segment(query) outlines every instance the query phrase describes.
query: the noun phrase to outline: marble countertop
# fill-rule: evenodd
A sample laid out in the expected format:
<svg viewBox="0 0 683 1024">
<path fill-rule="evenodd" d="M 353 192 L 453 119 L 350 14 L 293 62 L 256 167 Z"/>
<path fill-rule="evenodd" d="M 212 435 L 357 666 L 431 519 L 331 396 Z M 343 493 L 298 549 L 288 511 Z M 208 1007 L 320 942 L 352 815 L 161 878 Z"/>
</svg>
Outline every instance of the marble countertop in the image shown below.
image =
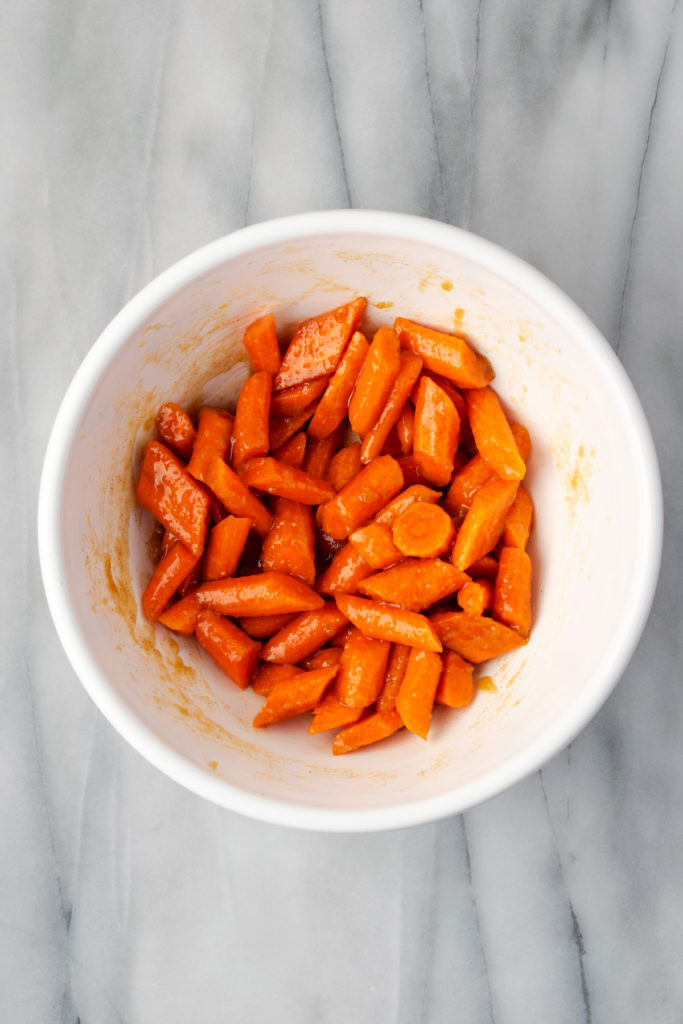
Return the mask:
<svg viewBox="0 0 683 1024">
<path fill-rule="evenodd" d="M 2 380 L 1 422 L 3 558 L 1 662 L 0 1020 L 16 1024 L 240 1022 L 394 1024 L 465 1022 L 504 1024 L 678 1024 L 683 1017 L 683 722 L 680 579 L 683 572 L 680 447 L 683 420 L 683 203 L 680 184 L 683 161 L 683 5 L 676 1 L 432 0 L 189 2 L 162 0 L 81 3 L 9 0 L 0 37 Z M 203 802 L 164 777 L 129 748 L 96 710 L 65 659 L 44 600 L 37 559 L 35 520 L 39 474 L 49 430 L 67 384 L 98 333 L 137 288 L 191 249 L 245 224 L 300 210 L 350 206 L 408 211 L 464 226 L 513 250 L 550 276 L 586 311 L 615 347 L 645 406 L 659 451 L 665 491 L 666 531 L 662 574 L 649 624 L 621 684 L 585 731 L 547 766 L 499 797 L 461 816 L 404 831 L 355 836 L 312 834 L 256 823 Z"/>
</svg>

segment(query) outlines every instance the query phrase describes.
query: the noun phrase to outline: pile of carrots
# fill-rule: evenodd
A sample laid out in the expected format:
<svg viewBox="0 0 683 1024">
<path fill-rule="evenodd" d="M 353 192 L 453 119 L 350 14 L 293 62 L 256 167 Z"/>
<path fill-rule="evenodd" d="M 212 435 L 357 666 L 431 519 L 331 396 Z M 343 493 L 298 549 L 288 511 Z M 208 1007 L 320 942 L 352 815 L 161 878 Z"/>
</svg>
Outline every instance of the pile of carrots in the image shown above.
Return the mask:
<svg viewBox="0 0 683 1024">
<path fill-rule="evenodd" d="M 309 733 L 336 730 L 332 753 L 343 754 L 405 728 L 426 739 L 435 703 L 458 709 L 474 699 L 473 666 L 527 643 L 531 625 L 531 564 L 526 548 L 533 518 L 533 503 L 522 482 L 531 445 L 526 428 L 508 421 L 494 389 L 492 365 L 461 336 L 437 331 L 400 317 L 367 339 L 361 330 L 367 299 L 360 298 L 300 324 L 283 352 L 270 314 L 249 325 L 243 340 L 254 370 L 240 391 L 234 415 L 219 407 L 201 407 L 195 420 L 175 402 L 164 403 L 157 415 L 158 438 L 147 442 L 137 484 L 137 500 L 163 528 L 159 559 L 141 600 L 145 617 L 183 635 L 192 635 L 239 688 L 251 687 L 266 699 L 253 721 L 257 728 L 310 711 Z"/>
</svg>

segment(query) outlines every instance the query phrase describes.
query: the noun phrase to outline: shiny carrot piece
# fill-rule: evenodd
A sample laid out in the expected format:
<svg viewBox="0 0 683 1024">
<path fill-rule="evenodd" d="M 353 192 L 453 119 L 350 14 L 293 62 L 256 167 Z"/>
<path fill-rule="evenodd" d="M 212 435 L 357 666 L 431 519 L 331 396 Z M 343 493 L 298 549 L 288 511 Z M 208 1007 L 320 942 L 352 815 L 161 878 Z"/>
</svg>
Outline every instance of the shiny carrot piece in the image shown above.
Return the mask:
<svg viewBox="0 0 683 1024">
<path fill-rule="evenodd" d="M 320 377 L 274 393 L 271 400 L 270 415 L 275 418 L 289 417 L 300 413 L 309 407 L 311 403 L 318 399 L 325 389 L 328 382 L 328 377 Z"/>
<path fill-rule="evenodd" d="M 258 663 L 260 644 L 249 637 L 230 620 L 209 610 L 200 607 L 198 612 L 195 634 L 202 647 L 206 650 L 216 663 L 239 688 L 245 689 L 252 680 Z"/>
<path fill-rule="evenodd" d="M 180 583 L 177 589 L 176 594 L 178 598 L 182 598 L 195 591 L 203 580 L 203 557 L 200 557 L 190 571 Z"/>
<path fill-rule="evenodd" d="M 312 379 L 334 373 L 347 343 L 358 326 L 367 306 L 367 299 L 360 297 L 340 307 L 304 322 L 298 326 L 285 353 L 280 369 L 274 380 L 274 389 L 278 391 Z"/>
<path fill-rule="evenodd" d="M 474 695 L 473 665 L 468 662 L 453 650 L 446 650 L 442 656 L 443 667 L 436 693 L 435 702 L 453 708 L 461 708 L 472 702 Z"/>
<path fill-rule="evenodd" d="M 248 518 L 252 521 L 254 530 L 262 537 L 266 536 L 272 524 L 272 515 L 264 505 L 252 493 L 248 487 L 223 459 L 215 458 L 204 471 L 204 478 L 207 485 L 229 512 L 238 517 Z"/>
<path fill-rule="evenodd" d="M 268 313 L 252 323 L 246 328 L 243 340 L 255 374 L 264 370 L 274 376 L 280 370 L 281 358 L 275 327 L 273 313 Z"/>
<path fill-rule="evenodd" d="M 247 634 L 255 638 L 261 639 L 271 637 L 284 627 L 295 618 L 297 613 L 285 613 L 283 614 L 275 614 L 255 616 L 247 616 L 239 619 L 239 625 Z"/>
<path fill-rule="evenodd" d="M 335 496 L 334 490 L 329 483 L 293 466 L 277 462 L 273 457 L 260 457 L 249 460 L 240 474 L 242 481 L 249 487 L 308 505 L 317 505 L 330 499 Z"/>
<path fill-rule="evenodd" d="M 421 357 L 426 368 L 435 372 L 463 388 L 476 388 L 488 385 L 495 375 L 488 359 L 474 350 L 463 337 L 434 330 L 420 325 L 404 318 L 397 318 L 394 327 L 403 348 L 413 352 Z"/>
<path fill-rule="evenodd" d="M 166 402 L 161 405 L 157 413 L 156 420 L 157 427 L 161 439 L 173 452 L 186 461 L 190 459 L 196 435 L 196 430 L 190 418 L 185 411 L 178 403 Z"/>
<path fill-rule="evenodd" d="M 366 637 L 356 629 L 343 648 L 333 692 L 335 697 L 342 703 L 348 706 L 362 709 L 375 702 L 383 686 L 391 645 L 385 641 Z"/>
<path fill-rule="evenodd" d="M 414 432 L 414 411 L 412 405 L 406 402 L 402 409 L 396 424 L 397 434 L 403 455 L 407 455 L 411 454 L 413 450 Z"/>
<path fill-rule="evenodd" d="M 349 342 L 336 370 L 329 382 L 308 427 L 308 433 L 311 438 L 319 440 L 330 435 L 342 422 L 347 414 L 349 403 L 357 378 L 367 354 L 369 346 L 367 340 L 360 332 L 356 331 Z"/>
<path fill-rule="evenodd" d="M 460 420 L 455 406 L 444 390 L 428 377 L 423 377 L 419 384 L 415 407 L 413 453 L 418 466 L 427 480 L 440 487 L 446 486 L 450 482 L 453 471 L 454 458 L 459 442 Z"/>
<path fill-rule="evenodd" d="M 391 527 L 399 515 L 414 503 L 425 502 L 431 504 L 436 503 L 441 497 L 440 492 L 420 484 L 415 484 L 408 487 L 388 503 L 374 518 L 373 522 Z"/>
<path fill-rule="evenodd" d="M 319 575 L 316 585 L 316 590 L 321 594 L 332 596 L 341 593 L 354 594 L 358 593 L 358 586 L 361 580 L 372 574 L 372 570 L 352 544 L 347 543 L 334 555 L 330 564 L 326 570 Z"/>
<path fill-rule="evenodd" d="M 524 425 L 516 422 L 511 422 L 510 427 L 519 455 L 526 464 L 531 453 L 532 446 L 529 431 Z"/>
<path fill-rule="evenodd" d="M 457 533 L 451 557 L 453 563 L 458 569 L 466 570 L 471 563 L 490 553 L 497 543 L 502 533 L 506 516 L 515 496 L 518 485 L 517 481 L 505 481 L 495 477 L 484 484 L 475 494 L 470 508 Z"/>
<path fill-rule="evenodd" d="M 182 582 L 190 573 L 198 561 L 197 556 L 190 552 L 181 542 L 176 542 L 156 566 L 141 599 L 142 610 L 147 619 L 153 622 L 157 620 Z"/>
<path fill-rule="evenodd" d="M 531 625 L 531 599 L 532 563 L 526 551 L 518 547 L 502 547 L 499 557 L 499 567 L 493 595 L 492 608 L 493 617 L 518 633 L 525 639 L 529 636 Z"/>
<path fill-rule="evenodd" d="M 334 755 L 342 755 L 371 744 L 391 735 L 403 727 L 403 721 L 395 708 L 385 711 L 379 711 L 364 718 L 356 723 L 341 729 L 334 739 L 332 749 Z"/>
<path fill-rule="evenodd" d="M 396 697 L 396 707 L 406 728 L 426 741 L 431 722 L 434 699 L 442 671 L 442 657 L 436 652 L 413 648 L 410 652 L 405 672 Z"/>
<path fill-rule="evenodd" d="M 349 405 L 348 416 L 352 429 L 363 438 L 374 427 L 384 407 L 400 368 L 400 345 L 397 335 L 389 328 L 380 328 L 375 334 L 360 372 Z"/>
<path fill-rule="evenodd" d="M 399 358 L 399 368 L 388 395 L 376 421 L 364 437 L 361 454 L 362 461 L 366 464 L 382 453 L 393 429 L 397 425 L 399 417 L 407 402 L 422 367 L 422 360 L 411 352 L 402 352 Z M 397 436 L 397 442 L 400 452 L 402 447 Z"/>
<path fill-rule="evenodd" d="M 355 626 L 347 622 L 345 627 L 331 639 L 330 646 L 337 648 L 343 648 L 346 644 L 351 636 L 357 631 Z"/>
<path fill-rule="evenodd" d="M 213 527 L 210 531 L 203 562 L 203 580 L 213 580 L 233 576 L 236 570 L 245 547 L 252 523 L 251 519 L 244 517 L 239 517 L 228 515 Z"/>
<path fill-rule="evenodd" d="M 394 543 L 404 556 L 410 556 L 420 558 L 431 558 L 451 551 L 455 536 L 455 527 L 449 515 L 441 506 L 434 504 L 414 503 L 398 516 L 392 526 L 392 536 Z"/>
<path fill-rule="evenodd" d="M 313 735 L 352 724 L 357 721 L 363 713 L 363 708 L 350 707 L 340 702 L 333 693 L 327 693 L 322 700 L 313 710 L 313 719 L 308 729 L 309 734 Z"/>
<path fill-rule="evenodd" d="M 196 626 L 198 609 L 196 597 L 196 592 L 190 592 L 167 608 L 159 616 L 157 620 L 160 624 L 173 631 L 188 636 L 194 634 Z"/>
<path fill-rule="evenodd" d="M 405 486 L 422 485 L 426 486 L 432 483 L 424 473 L 421 467 L 418 463 L 414 452 L 408 455 L 401 455 L 397 456 L 397 461 L 400 467 L 404 477 Z"/>
<path fill-rule="evenodd" d="M 499 399 L 493 388 L 487 386 L 466 391 L 466 399 L 469 421 L 478 451 L 501 480 L 521 480 L 525 473 L 525 463 L 519 453 L 512 430 L 503 410 Z"/>
<path fill-rule="evenodd" d="M 181 460 L 164 445 L 156 440 L 147 443 L 136 492 L 137 502 L 146 509 L 197 557 L 202 554 L 208 526 L 209 500 L 204 491 L 187 471 Z"/>
<path fill-rule="evenodd" d="M 487 616 L 468 615 L 464 612 L 440 612 L 431 616 L 431 623 L 444 645 L 455 651 L 468 661 L 477 664 L 524 645 L 526 641 L 515 631 L 503 624 Z"/>
<path fill-rule="evenodd" d="M 360 582 L 359 589 L 361 593 L 381 602 L 391 603 L 408 610 L 420 611 L 456 592 L 469 580 L 468 576 L 449 563 L 437 558 L 409 558 Z"/>
<path fill-rule="evenodd" d="M 376 702 L 377 710 L 382 711 L 390 710 L 395 707 L 397 694 L 404 676 L 411 648 L 405 645 L 393 643 L 391 651 L 384 684 Z"/>
<path fill-rule="evenodd" d="M 234 422 L 234 417 L 224 410 L 212 407 L 203 407 L 199 412 L 197 434 L 190 461 L 187 467 L 189 473 L 200 481 L 205 482 L 205 472 L 216 457 L 224 459 L 227 455 Z"/>
<path fill-rule="evenodd" d="M 305 471 L 317 478 L 326 479 L 327 477 L 331 460 L 339 445 L 344 428 L 343 423 L 328 436 L 319 440 L 309 440 L 303 467 Z"/>
<path fill-rule="evenodd" d="M 327 647 L 301 660 L 301 667 L 309 670 L 313 669 L 338 665 L 341 658 L 342 651 L 342 647 Z"/>
<path fill-rule="evenodd" d="M 264 697 L 268 696 L 275 685 L 287 679 L 290 679 L 300 671 L 297 666 L 262 662 L 259 663 L 252 680 L 252 688 L 254 692 Z"/>
<path fill-rule="evenodd" d="M 268 695 L 264 704 L 252 722 L 255 727 L 262 727 L 311 710 L 318 704 L 327 688 L 338 672 L 338 666 L 332 666 L 311 671 L 302 671 L 275 684 Z"/>
<path fill-rule="evenodd" d="M 301 432 L 296 434 L 287 441 L 275 451 L 273 453 L 273 458 L 280 463 L 285 463 L 301 470 L 304 461 L 307 442 L 305 433 Z"/>
<path fill-rule="evenodd" d="M 391 456 L 380 456 L 369 464 L 333 498 L 320 508 L 321 526 L 325 533 L 336 539 L 344 539 L 353 531 L 370 520 L 392 498 L 403 488 L 403 477 L 398 464 Z"/>
<path fill-rule="evenodd" d="M 245 381 L 238 397 L 232 437 L 232 449 L 231 462 L 235 469 L 252 458 L 267 455 L 270 449 L 269 423 L 272 383 L 272 376 L 264 371 L 254 374 Z"/>
<path fill-rule="evenodd" d="M 358 628 L 365 636 L 429 650 L 442 651 L 442 645 L 431 623 L 425 616 L 412 611 L 400 609 L 359 597 L 338 593 L 334 597 L 340 609 L 354 626 Z"/>
<path fill-rule="evenodd" d="M 493 584 L 484 578 L 476 580 L 468 580 L 458 591 L 457 596 L 458 604 L 463 611 L 473 615 L 482 615 L 492 607 L 493 599 Z"/>
<path fill-rule="evenodd" d="M 348 620 L 332 601 L 318 610 L 300 614 L 277 633 L 265 644 L 261 656 L 263 660 L 277 662 L 297 663 L 317 651 L 345 626 Z"/>
<path fill-rule="evenodd" d="M 402 560 L 404 556 L 394 543 L 391 531 L 389 527 L 376 523 L 371 523 L 350 534 L 349 543 L 353 545 L 370 567 L 375 571 L 384 569 Z"/>
<path fill-rule="evenodd" d="M 486 555 L 470 564 L 467 570 L 467 574 L 474 580 L 479 579 L 485 579 L 491 582 L 495 582 L 498 570 L 498 562 L 496 558 L 490 555 Z"/>
<path fill-rule="evenodd" d="M 317 404 L 313 402 L 299 413 L 279 418 L 271 418 L 270 425 L 270 448 L 273 452 L 282 447 L 287 441 L 301 430 L 314 413 Z"/>
<path fill-rule="evenodd" d="M 534 511 L 532 499 L 522 483 L 520 484 L 515 498 L 507 514 L 501 540 L 503 545 L 507 547 L 516 547 L 525 551 L 532 526 Z"/>
<path fill-rule="evenodd" d="M 463 466 L 454 472 L 449 489 L 444 500 L 444 507 L 453 516 L 457 523 L 462 522 L 471 505 L 475 494 L 483 484 L 494 477 L 494 472 L 483 457 L 478 452 Z"/>
<path fill-rule="evenodd" d="M 261 555 L 261 563 L 264 569 L 284 572 L 313 587 L 316 577 L 315 548 L 315 537 L 311 507 L 285 498 L 277 497 L 273 504 L 273 525 L 268 535 L 264 540 Z"/>
<path fill-rule="evenodd" d="M 338 450 L 331 458 L 327 474 L 327 478 L 336 492 L 340 491 L 344 486 L 356 477 L 363 467 L 360 456 L 361 448 L 361 442 L 356 442 Z"/>
<path fill-rule="evenodd" d="M 282 572 L 268 571 L 259 574 L 203 583 L 197 590 L 199 606 L 216 612 L 222 615 L 243 616 L 278 614 L 307 611 L 322 607 L 324 603 L 323 599 L 306 585 Z"/>
</svg>

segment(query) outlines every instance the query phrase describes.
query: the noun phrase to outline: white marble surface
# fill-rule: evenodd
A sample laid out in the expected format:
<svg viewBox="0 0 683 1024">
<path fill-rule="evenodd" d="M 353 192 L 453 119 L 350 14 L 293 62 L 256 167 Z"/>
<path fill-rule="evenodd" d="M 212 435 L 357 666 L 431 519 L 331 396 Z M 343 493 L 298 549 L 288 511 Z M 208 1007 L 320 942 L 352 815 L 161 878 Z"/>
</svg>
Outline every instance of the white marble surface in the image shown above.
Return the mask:
<svg viewBox="0 0 683 1024">
<path fill-rule="evenodd" d="M 0 1019 L 7 1024 L 201 1022 L 497 1024 L 678 1024 L 683 1018 L 683 705 L 681 693 L 681 480 L 683 272 L 683 5 L 674 0 L 395 0 L 252 0 L 7 1 L 0 34 L 2 401 L 0 413 L 2 544 L 1 666 Z M 613 343 L 643 399 L 661 456 L 667 516 L 664 563 L 654 609 L 638 651 L 617 690 L 583 734 L 539 773 L 465 816 L 401 832 L 353 837 L 302 833 L 252 822 L 204 803 L 165 778 L 129 749 L 94 708 L 67 663 L 49 618 L 39 576 L 34 525 L 39 472 L 51 422 L 71 376 L 101 328 L 142 283 L 194 247 L 247 223 L 294 211 L 351 205 L 408 211 L 458 223 L 507 246 L 548 274 L 582 306 Z"/>
</svg>

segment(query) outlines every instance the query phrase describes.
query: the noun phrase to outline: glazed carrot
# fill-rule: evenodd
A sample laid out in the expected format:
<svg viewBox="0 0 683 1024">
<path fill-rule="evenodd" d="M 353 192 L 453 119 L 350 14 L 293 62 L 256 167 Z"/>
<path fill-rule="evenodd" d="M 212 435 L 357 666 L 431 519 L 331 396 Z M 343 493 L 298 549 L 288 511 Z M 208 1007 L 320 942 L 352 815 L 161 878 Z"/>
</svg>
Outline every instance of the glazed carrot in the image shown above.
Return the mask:
<svg viewBox="0 0 683 1024">
<path fill-rule="evenodd" d="M 373 522 L 391 527 L 399 515 L 412 505 L 421 502 L 432 504 L 438 501 L 441 495 L 438 491 L 420 484 L 415 484 L 408 487 L 384 507 L 374 518 Z"/>
<path fill-rule="evenodd" d="M 304 461 L 307 442 L 306 436 L 302 431 L 293 436 L 275 451 L 273 453 L 273 458 L 280 463 L 285 463 L 301 470 Z"/>
<path fill-rule="evenodd" d="M 327 731 L 340 728 L 358 721 L 363 713 L 363 708 L 350 707 L 342 703 L 332 693 L 328 693 L 313 710 L 313 719 L 308 729 L 309 734 L 315 735 Z"/>
<path fill-rule="evenodd" d="M 356 476 L 362 470 L 362 464 L 360 456 L 361 448 L 359 441 L 342 448 L 333 455 L 328 468 L 327 478 L 336 493 L 340 490 Z"/>
<path fill-rule="evenodd" d="M 301 660 L 301 667 L 309 670 L 313 669 L 338 665 L 341 658 L 342 651 L 342 647 L 327 647 Z"/>
<path fill-rule="evenodd" d="M 224 410 L 211 407 L 204 407 L 199 411 L 197 433 L 190 461 L 187 467 L 189 473 L 199 480 L 205 482 L 205 472 L 216 457 L 223 459 L 227 454 L 235 418 Z"/>
<path fill-rule="evenodd" d="M 306 611 L 322 607 L 324 603 L 323 599 L 303 583 L 281 572 L 267 571 L 260 574 L 204 583 L 197 589 L 199 608 L 207 608 L 223 615 L 254 616 Z"/>
<path fill-rule="evenodd" d="M 442 646 L 429 620 L 424 616 L 415 612 L 396 608 L 359 597 L 338 593 L 334 596 L 339 607 L 349 620 L 354 625 L 366 636 L 376 639 L 381 639 L 423 649 L 440 651 Z"/>
<path fill-rule="evenodd" d="M 375 702 L 382 688 L 385 676 L 391 645 L 385 641 L 366 637 L 356 629 L 343 648 L 333 692 L 335 697 L 342 703 L 348 706 L 362 709 L 369 706 Z"/>
<path fill-rule="evenodd" d="M 363 438 L 377 422 L 387 400 L 400 367 L 400 345 L 397 335 L 389 328 L 380 328 L 375 334 L 360 372 L 348 408 L 349 421 L 353 430 Z"/>
<path fill-rule="evenodd" d="M 334 755 L 342 755 L 378 741 L 391 735 L 403 727 L 403 722 L 399 714 L 395 709 L 376 712 L 345 728 L 341 729 L 334 739 L 332 749 Z"/>
<path fill-rule="evenodd" d="M 341 424 L 347 413 L 349 403 L 357 378 L 367 354 L 369 346 L 365 337 L 358 330 L 351 338 L 335 372 L 328 384 L 308 427 L 308 436 L 318 440 L 328 436 Z"/>
<path fill-rule="evenodd" d="M 467 408 L 462 394 L 454 384 L 442 376 L 429 370 L 424 370 L 420 379 L 429 379 L 446 393 L 455 406 L 461 425 L 467 421 Z M 417 399 L 417 393 L 420 381 L 414 389 L 411 397 L 414 405 Z"/>
<path fill-rule="evenodd" d="M 457 597 L 458 603 L 461 609 L 471 615 L 482 615 L 492 607 L 493 599 L 493 584 L 484 578 L 476 580 L 469 580 L 458 590 Z"/>
<path fill-rule="evenodd" d="M 531 598 L 532 564 L 527 552 L 518 547 L 503 547 L 500 552 L 499 561 L 499 568 L 494 590 L 492 612 L 495 619 L 517 632 L 522 637 L 526 639 L 529 635 L 531 624 Z"/>
<path fill-rule="evenodd" d="M 262 537 L 266 536 L 272 524 L 272 515 L 268 510 L 251 492 L 236 473 L 220 458 L 215 458 L 204 471 L 204 478 L 207 485 L 229 512 L 238 517 L 248 518 L 252 521 L 254 530 Z"/>
<path fill-rule="evenodd" d="M 195 632 L 198 608 L 195 592 L 190 592 L 170 606 L 158 617 L 157 621 L 161 624 L 175 632 L 189 636 Z"/>
<path fill-rule="evenodd" d="M 528 429 L 521 424 L 513 421 L 510 426 L 518 453 L 524 462 L 527 462 L 531 452 L 531 441 Z"/>
<path fill-rule="evenodd" d="M 312 512 L 309 506 L 285 498 L 277 497 L 273 504 L 273 526 L 264 541 L 261 556 L 261 563 L 264 569 L 284 572 L 313 587 L 316 576 L 315 553 L 315 541 Z"/>
<path fill-rule="evenodd" d="M 329 483 L 293 466 L 277 462 L 273 457 L 257 457 L 249 460 L 240 474 L 241 480 L 249 487 L 308 505 L 316 505 L 335 497 L 335 491 Z"/>
<path fill-rule="evenodd" d="M 470 425 L 478 451 L 498 476 L 505 480 L 521 480 L 525 472 L 525 464 L 519 453 L 511 428 L 495 391 L 489 386 L 466 391 L 466 400 Z"/>
<path fill-rule="evenodd" d="M 451 564 L 438 558 L 409 558 L 360 582 L 359 589 L 361 593 L 379 601 L 394 604 L 402 608 L 414 611 L 420 611 L 456 592 L 469 581 L 469 577 Z"/>
<path fill-rule="evenodd" d="M 296 617 L 297 613 L 285 613 L 283 614 L 277 614 L 254 616 L 247 616 L 238 620 L 240 627 L 249 635 L 255 638 L 261 639 L 271 637 L 284 627 Z"/>
<path fill-rule="evenodd" d="M 351 636 L 357 631 L 355 626 L 347 622 L 344 628 L 337 633 L 330 641 L 330 646 L 337 648 L 343 648 Z"/>
<path fill-rule="evenodd" d="M 313 402 L 297 414 L 280 418 L 272 418 L 270 422 L 270 448 L 273 452 L 280 448 L 292 437 L 301 430 L 314 413 L 317 404 Z"/>
<path fill-rule="evenodd" d="M 280 368 L 281 360 L 280 351 L 277 339 L 273 315 L 269 313 L 261 317 L 249 325 L 244 332 L 243 343 L 249 356 L 254 372 L 266 371 L 272 375 L 277 374 Z"/>
<path fill-rule="evenodd" d="M 442 657 L 436 652 L 413 648 L 410 652 L 404 675 L 396 697 L 396 709 L 399 713 L 404 724 L 410 731 L 426 740 L 430 726 L 435 695 L 442 671 Z"/>
<path fill-rule="evenodd" d="M 347 624 L 347 620 L 334 603 L 330 602 L 316 611 L 302 613 L 273 636 L 265 645 L 261 654 L 263 660 L 277 662 L 297 663 L 317 651 Z"/>
<path fill-rule="evenodd" d="M 484 356 L 474 351 L 463 337 L 427 328 L 404 318 L 397 318 L 394 327 L 403 348 L 413 352 L 421 357 L 426 368 L 435 372 L 462 388 L 478 388 L 486 385 L 495 377 L 490 363 Z"/>
<path fill-rule="evenodd" d="M 162 441 L 176 454 L 186 461 L 190 459 L 196 435 L 195 428 L 186 412 L 178 403 L 166 402 L 160 406 L 156 418 L 157 428 Z"/>
<path fill-rule="evenodd" d="M 400 354 L 398 373 L 394 380 L 389 393 L 375 423 L 365 435 L 362 443 L 361 460 L 366 464 L 383 452 L 392 432 L 398 421 L 399 417 L 407 402 L 413 387 L 420 373 L 422 362 L 419 357 L 408 351 Z M 403 450 L 397 435 L 396 440 L 398 454 Z"/>
<path fill-rule="evenodd" d="M 157 620 L 182 582 L 189 574 L 198 561 L 197 556 L 191 552 L 180 542 L 176 542 L 156 566 L 144 592 L 141 601 L 143 612 L 148 619 L 153 622 Z"/>
<path fill-rule="evenodd" d="M 306 472 L 321 479 L 326 480 L 331 460 L 339 445 L 345 426 L 341 424 L 338 428 L 325 438 L 318 440 L 309 440 L 303 467 Z"/>
<path fill-rule="evenodd" d="M 412 453 L 414 436 L 414 411 L 412 405 L 407 402 L 402 409 L 396 424 L 397 433 L 401 449 L 402 455 L 408 455 Z"/>
<path fill-rule="evenodd" d="M 200 557 L 190 571 L 180 583 L 175 594 L 179 598 L 183 598 L 196 590 L 203 580 L 203 557 Z"/>
<path fill-rule="evenodd" d="M 270 414 L 273 418 L 287 417 L 299 414 L 303 411 L 322 394 L 328 383 L 328 377 L 321 377 L 314 380 L 304 382 L 273 394 L 271 401 Z"/>
<path fill-rule="evenodd" d="M 484 484 L 475 494 L 470 508 L 458 531 L 451 558 L 454 565 L 465 571 L 470 564 L 493 550 L 502 533 L 506 515 L 514 499 L 518 485 L 516 481 L 505 481 L 495 477 Z"/>
<path fill-rule="evenodd" d="M 216 663 L 237 686 L 244 690 L 249 684 L 257 667 L 260 647 L 259 643 L 249 637 L 230 620 L 209 610 L 200 607 L 198 611 L 195 634 L 200 644 L 210 655 Z"/>
<path fill-rule="evenodd" d="M 269 423 L 272 383 L 272 376 L 264 371 L 254 374 L 245 381 L 238 397 L 232 437 L 232 453 L 231 458 L 232 466 L 236 469 L 248 460 L 255 457 L 267 455 L 270 449 Z"/>
<path fill-rule="evenodd" d="M 252 722 L 255 727 L 262 727 L 313 709 L 319 702 L 328 686 L 339 670 L 336 666 L 309 671 L 302 671 L 275 684 L 268 695 L 264 704 Z"/>
<path fill-rule="evenodd" d="M 403 488 L 403 477 L 397 462 L 390 456 L 380 456 L 370 463 L 332 499 L 321 506 L 320 513 L 320 525 L 327 534 L 336 539 L 343 539 L 356 529 L 370 520 L 392 498 Z"/>
<path fill-rule="evenodd" d="M 378 454 L 387 454 L 395 457 L 402 456 L 401 446 L 397 435 L 396 425 L 394 425 L 389 432 L 387 438 Z"/>
<path fill-rule="evenodd" d="M 164 529 L 160 544 L 158 557 L 152 559 L 156 562 L 162 559 L 171 549 L 173 545 L 177 542 L 177 538 L 168 529 Z"/>
<path fill-rule="evenodd" d="M 454 518 L 458 524 L 462 522 L 472 503 L 474 496 L 481 486 L 496 475 L 484 458 L 478 452 L 462 467 L 454 472 L 449 489 L 444 500 L 444 507 Z"/>
<path fill-rule="evenodd" d="M 477 664 L 524 645 L 525 641 L 518 633 L 492 618 L 484 616 L 469 615 L 464 612 L 438 612 L 431 617 L 431 623 L 444 645 L 454 650 L 469 662 Z"/>
<path fill-rule="evenodd" d="M 380 524 L 372 523 L 352 533 L 349 538 L 349 543 L 353 545 L 370 567 L 374 570 L 381 570 L 401 561 L 404 557 L 403 553 L 394 544 L 390 528 Z"/>
<path fill-rule="evenodd" d="M 485 579 L 491 582 L 495 582 L 498 570 L 498 562 L 496 558 L 491 555 L 486 555 L 470 564 L 467 570 L 467 574 L 473 579 Z"/>
<path fill-rule="evenodd" d="M 453 650 L 446 650 L 442 657 L 443 667 L 436 693 L 435 702 L 454 708 L 459 708 L 468 705 L 473 700 L 474 694 L 473 665 L 466 661 Z"/>
<path fill-rule="evenodd" d="M 361 580 L 372 574 L 372 570 L 352 544 L 347 543 L 334 555 L 330 564 L 326 570 L 319 575 L 316 585 L 316 589 L 320 594 L 333 595 L 341 593 L 354 594 L 358 592 L 358 586 Z"/>
<path fill-rule="evenodd" d="M 396 703 L 396 697 L 404 675 L 410 652 L 413 648 L 400 644 L 393 643 L 391 651 L 384 683 L 376 703 L 377 711 L 385 711 L 394 708 Z"/>
<path fill-rule="evenodd" d="M 262 662 L 259 663 L 252 680 L 252 690 L 261 696 L 268 696 L 271 691 L 276 684 L 291 678 L 300 671 L 297 666 Z"/>
<path fill-rule="evenodd" d="M 243 517 L 228 515 L 213 527 L 210 532 L 203 563 L 203 579 L 208 580 L 220 579 L 234 575 L 245 547 L 251 527 L 251 519 Z"/>
<path fill-rule="evenodd" d="M 428 485 L 432 482 L 426 477 L 413 452 L 408 455 L 403 455 L 397 456 L 397 461 L 403 474 L 406 486 L 413 485 Z"/>
<path fill-rule="evenodd" d="M 205 492 L 189 473 L 178 457 L 158 441 L 151 441 L 147 443 L 136 492 L 137 501 L 197 557 L 202 553 L 208 528 L 209 500 Z"/>
<path fill-rule="evenodd" d="M 308 380 L 333 373 L 337 366 L 348 341 L 356 329 L 365 311 L 367 299 L 360 297 L 329 312 L 304 322 L 298 326 L 285 353 L 280 369 L 274 380 L 274 389 L 278 391 Z"/>
<path fill-rule="evenodd" d="M 446 486 L 451 480 L 455 453 L 458 446 L 460 427 L 460 420 L 455 406 L 444 390 L 429 378 L 423 377 L 419 384 L 415 407 L 413 451 L 416 462 L 426 479 L 438 486 Z"/>
<path fill-rule="evenodd" d="M 455 528 L 449 515 L 438 504 L 414 503 L 398 516 L 392 526 L 392 536 L 397 548 L 406 556 L 422 558 L 434 557 L 449 551 L 452 547 L 455 536 Z"/>
<path fill-rule="evenodd" d="M 525 551 L 532 526 L 534 510 L 532 500 L 524 486 L 520 484 L 515 498 L 506 516 L 501 542 L 505 547 L 516 547 Z"/>
</svg>

